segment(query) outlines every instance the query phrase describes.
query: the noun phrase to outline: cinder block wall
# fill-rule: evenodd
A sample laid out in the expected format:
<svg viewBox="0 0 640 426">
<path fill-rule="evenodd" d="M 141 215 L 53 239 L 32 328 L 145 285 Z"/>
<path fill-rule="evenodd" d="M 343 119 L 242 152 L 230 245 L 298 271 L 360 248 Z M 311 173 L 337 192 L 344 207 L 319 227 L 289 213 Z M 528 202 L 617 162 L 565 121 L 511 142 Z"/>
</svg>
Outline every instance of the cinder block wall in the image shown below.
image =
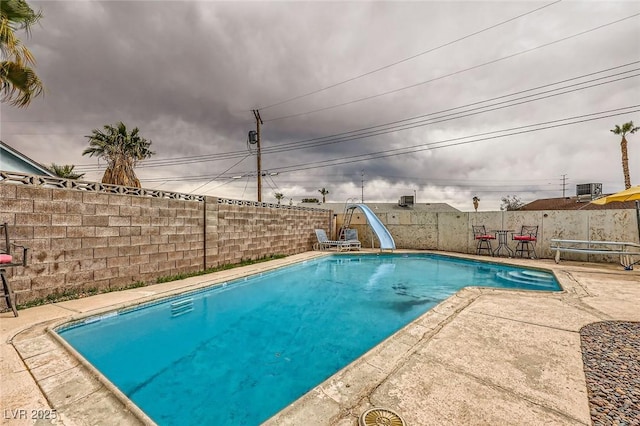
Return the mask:
<svg viewBox="0 0 640 426">
<path fill-rule="evenodd" d="M 310 250 L 315 239 L 314 228 L 328 228 L 330 215 L 327 210 L 274 208 L 267 204 L 256 207 L 250 203 L 206 197 L 201 201 L 161 198 L 136 195 L 125 195 L 4 183 L 0 183 L 0 221 L 9 223 L 12 242 L 29 247 L 29 267 L 10 268 L 9 275 L 13 289 L 18 292 L 18 304 L 66 292 L 86 292 L 123 288 L 139 281 L 150 282 L 159 277 L 194 271 L 249 259 L 256 259 L 275 254 L 291 254 Z"/>
<path fill-rule="evenodd" d="M 236 263 L 248 259 L 256 259 L 273 254 L 283 254 L 288 255 L 308 251 L 317 240 L 314 232 L 316 228 L 328 229 L 331 212 L 327 210 L 319 211 L 312 211 L 297 209 L 265 207 L 220 203 L 218 208 L 217 239 L 218 250 L 217 255 L 218 263 Z"/>
</svg>

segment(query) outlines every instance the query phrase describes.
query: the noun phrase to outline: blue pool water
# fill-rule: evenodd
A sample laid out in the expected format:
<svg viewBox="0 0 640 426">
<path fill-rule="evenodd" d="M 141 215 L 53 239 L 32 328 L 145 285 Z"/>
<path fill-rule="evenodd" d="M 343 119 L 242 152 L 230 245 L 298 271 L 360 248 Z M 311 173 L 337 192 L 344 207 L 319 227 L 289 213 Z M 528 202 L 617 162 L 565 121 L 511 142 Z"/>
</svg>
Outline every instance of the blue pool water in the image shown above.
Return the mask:
<svg viewBox="0 0 640 426">
<path fill-rule="evenodd" d="M 255 425 L 267 419 L 380 342 L 464 286 L 484 286 L 538 290 L 561 290 L 557 282 L 549 273 L 429 254 L 343 255 L 322 258 L 136 308 L 91 318 L 59 329 L 58 333 L 155 421 L 161 425 L 200 425 L 204 424 Z"/>
</svg>

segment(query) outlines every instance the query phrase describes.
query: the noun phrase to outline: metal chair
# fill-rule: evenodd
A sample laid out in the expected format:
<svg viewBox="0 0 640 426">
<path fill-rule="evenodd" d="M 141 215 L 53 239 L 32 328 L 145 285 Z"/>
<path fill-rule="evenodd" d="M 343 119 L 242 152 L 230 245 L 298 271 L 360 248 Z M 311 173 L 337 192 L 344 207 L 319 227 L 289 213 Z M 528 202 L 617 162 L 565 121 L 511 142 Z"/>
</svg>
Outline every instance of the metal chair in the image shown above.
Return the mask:
<svg viewBox="0 0 640 426">
<path fill-rule="evenodd" d="M 515 256 L 525 257 L 524 254 L 526 252 L 528 258 L 537 259 L 537 256 L 535 250 L 535 245 L 537 238 L 538 226 L 525 226 L 527 225 L 523 226 L 519 234 L 514 233 L 512 236 L 512 240 L 517 241 L 515 252 Z"/>
<path fill-rule="evenodd" d="M 474 239 L 477 241 L 476 254 L 480 255 L 483 250 L 487 250 L 489 255 L 493 256 L 493 252 L 492 248 L 491 241 L 492 240 L 496 239 L 495 235 L 487 234 L 484 224 L 480 226 L 472 226 L 473 231 L 474 235 Z"/>
<path fill-rule="evenodd" d="M 4 233 L 4 247 L 0 247 L 0 278 L 2 282 L 2 295 L 5 299 L 7 306 L 12 310 L 15 317 L 18 316 L 16 305 L 16 300 L 15 295 L 10 285 L 6 276 L 6 268 L 20 266 L 27 266 L 27 254 L 28 248 L 10 242 L 8 225 L 6 222 L 0 225 L 0 234 Z M 11 252 L 11 247 L 22 248 L 22 260 L 17 262 Z"/>
</svg>

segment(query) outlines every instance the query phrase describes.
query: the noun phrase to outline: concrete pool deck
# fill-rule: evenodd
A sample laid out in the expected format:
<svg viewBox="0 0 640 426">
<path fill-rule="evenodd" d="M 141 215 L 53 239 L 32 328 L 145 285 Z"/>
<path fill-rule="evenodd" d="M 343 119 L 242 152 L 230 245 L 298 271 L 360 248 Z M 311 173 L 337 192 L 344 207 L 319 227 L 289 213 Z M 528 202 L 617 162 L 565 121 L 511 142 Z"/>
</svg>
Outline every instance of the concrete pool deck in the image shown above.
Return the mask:
<svg viewBox="0 0 640 426">
<path fill-rule="evenodd" d="M 502 259 L 441 253 L 445 255 L 478 259 L 552 270 L 564 288 L 564 292 L 548 293 L 480 288 L 463 289 L 343 369 L 268 421 L 269 425 L 356 425 L 358 416 L 370 407 L 384 407 L 396 411 L 409 425 L 476 424 L 537 424 L 590 425 L 591 421 L 580 346 L 579 328 L 590 323 L 608 320 L 640 321 L 640 270 L 625 271 L 618 265 L 566 262 L 556 265 L 552 260 Z M 47 331 L 47 327 L 81 317 L 132 305 L 320 256 L 325 253 L 308 252 L 286 258 L 178 281 L 100 295 L 21 310 L 17 319 L 9 312 L 0 314 L 0 393 L 2 424 L 13 425 L 48 424 L 80 425 L 91 424 L 144 424 L 136 414 L 137 408 L 119 400 L 108 384 L 101 381 Z"/>
</svg>

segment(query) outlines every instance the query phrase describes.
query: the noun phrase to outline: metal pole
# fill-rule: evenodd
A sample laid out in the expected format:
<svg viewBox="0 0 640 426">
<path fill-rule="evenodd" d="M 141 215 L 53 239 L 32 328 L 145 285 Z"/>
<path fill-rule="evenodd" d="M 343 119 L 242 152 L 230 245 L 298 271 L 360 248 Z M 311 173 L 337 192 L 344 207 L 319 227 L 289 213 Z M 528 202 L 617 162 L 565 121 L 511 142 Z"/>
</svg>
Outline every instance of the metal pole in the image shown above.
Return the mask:
<svg viewBox="0 0 640 426">
<path fill-rule="evenodd" d="M 635 201 L 636 207 L 636 214 L 638 231 L 639 243 L 640 241 L 640 201 Z"/>
<path fill-rule="evenodd" d="M 203 196 L 203 223 L 204 221 L 203 228 L 203 270 L 207 270 L 207 196 Z"/>
<path fill-rule="evenodd" d="M 260 125 L 263 124 L 262 120 L 260 116 L 259 110 L 253 110 L 254 115 L 256 119 L 257 139 L 257 201 L 262 203 L 262 180 L 261 157 L 261 130 Z"/>
</svg>

